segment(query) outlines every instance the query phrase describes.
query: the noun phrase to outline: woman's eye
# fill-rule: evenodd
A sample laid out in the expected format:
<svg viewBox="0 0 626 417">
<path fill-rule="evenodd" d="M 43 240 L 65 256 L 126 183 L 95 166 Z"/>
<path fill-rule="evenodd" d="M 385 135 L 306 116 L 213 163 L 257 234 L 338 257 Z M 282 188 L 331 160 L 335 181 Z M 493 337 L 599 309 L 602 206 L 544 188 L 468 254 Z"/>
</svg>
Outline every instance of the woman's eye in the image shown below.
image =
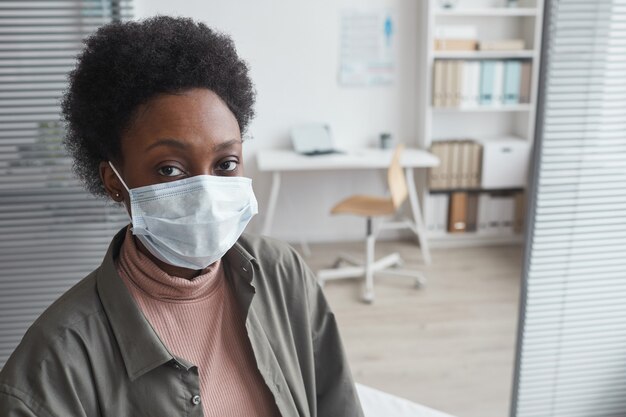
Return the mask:
<svg viewBox="0 0 626 417">
<path fill-rule="evenodd" d="M 221 162 L 219 165 L 219 169 L 223 171 L 234 171 L 237 167 L 237 162 L 233 160 L 229 160 L 227 161 Z"/>
<path fill-rule="evenodd" d="M 167 176 L 171 177 L 180 175 L 183 173 L 180 169 L 173 166 L 166 166 L 162 167 L 158 170 L 159 174 L 164 175 L 162 176 Z"/>
</svg>

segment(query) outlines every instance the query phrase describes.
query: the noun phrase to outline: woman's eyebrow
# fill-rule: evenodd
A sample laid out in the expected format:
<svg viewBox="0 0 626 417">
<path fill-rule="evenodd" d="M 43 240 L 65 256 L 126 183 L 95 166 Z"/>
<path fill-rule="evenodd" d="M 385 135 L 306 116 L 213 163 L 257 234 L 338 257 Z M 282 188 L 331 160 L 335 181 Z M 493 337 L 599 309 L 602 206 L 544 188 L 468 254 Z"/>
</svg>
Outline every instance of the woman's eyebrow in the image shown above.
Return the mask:
<svg viewBox="0 0 626 417">
<path fill-rule="evenodd" d="M 222 143 L 218 144 L 213 147 L 213 150 L 216 152 L 229 148 L 233 145 L 244 142 L 239 138 L 235 138 L 237 139 L 232 139 Z"/>
<path fill-rule="evenodd" d="M 158 146 L 168 146 L 177 148 L 182 149 L 187 149 L 188 145 L 183 142 L 176 139 L 170 138 L 165 138 L 163 139 L 157 140 L 157 141 L 148 146 L 145 150 L 147 151 Z"/>
</svg>

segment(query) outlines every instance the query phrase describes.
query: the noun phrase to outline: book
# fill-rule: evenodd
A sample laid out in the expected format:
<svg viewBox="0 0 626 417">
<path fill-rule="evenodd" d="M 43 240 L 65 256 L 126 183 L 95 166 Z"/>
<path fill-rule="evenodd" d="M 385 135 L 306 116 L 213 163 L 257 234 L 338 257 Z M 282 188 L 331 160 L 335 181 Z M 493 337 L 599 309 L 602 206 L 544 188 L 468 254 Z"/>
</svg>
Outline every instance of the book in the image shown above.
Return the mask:
<svg viewBox="0 0 626 417">
<path fill-rule="evenodd" d="M 461 233 L 466 231 L 467 223 L 467 196 L 469 195 L 465 192 L 453 192 L 450 196 L 450 202 L 448 222 L 448 232 L 453 233 Z"/>
<path fill-rule="evenodd" d="M 505 61 L 504 80 L 504 87 L 503 104 L 518 104 L 520 101 L 521 61 L 509 60 Z"/>
<path fill-rule="evenodd" d="M 507 39 L 505 40 L 490 40 L 480 41 L 478 44 L 478 49 L 485 51 L 504 51 L 523 50 L 525 46 L 524 40 L 520 39 Z"/>
</svg>

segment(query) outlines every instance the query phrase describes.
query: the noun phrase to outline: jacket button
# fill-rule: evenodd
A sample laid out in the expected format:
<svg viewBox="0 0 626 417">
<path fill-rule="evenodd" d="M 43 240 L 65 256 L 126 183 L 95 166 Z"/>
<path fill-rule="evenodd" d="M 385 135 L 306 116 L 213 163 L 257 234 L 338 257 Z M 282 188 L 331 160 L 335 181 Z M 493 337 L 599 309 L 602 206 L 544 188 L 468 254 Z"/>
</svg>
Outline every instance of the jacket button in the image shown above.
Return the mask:
<svg viewBox="0 0 626 417">
<path fill-rule="evenodd" d="M 201 400 L 200 396 L 198 395 L 194 395 L 191 400 L 191 402 L 195 405 L 196 405 L 200 404 Z"/>
</svg>

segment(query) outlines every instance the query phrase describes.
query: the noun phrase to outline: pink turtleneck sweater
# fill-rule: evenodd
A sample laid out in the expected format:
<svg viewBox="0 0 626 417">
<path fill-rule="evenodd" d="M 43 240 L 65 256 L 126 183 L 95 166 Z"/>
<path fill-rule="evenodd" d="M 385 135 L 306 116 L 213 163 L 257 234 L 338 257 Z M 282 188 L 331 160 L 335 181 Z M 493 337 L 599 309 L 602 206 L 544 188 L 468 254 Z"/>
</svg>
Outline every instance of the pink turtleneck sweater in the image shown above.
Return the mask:
<svg viewBox="0 0 626 417">
<path fill-rule="evenodd" d="M 172 354 L 198 366 L 200 380 L 201 402 L 205 416 L 279 416 L 274 399 L 257 368 L 253 352 L 246 334 L 245 325 L 232 290 L 226 281 L 222 262 L 218 261 L 208 267 L 198 276 L 190 280 L 168 275 L 138 249 L 129 227 L 117 261 L 117 270 L 144 315 Z"/>
</svg>

